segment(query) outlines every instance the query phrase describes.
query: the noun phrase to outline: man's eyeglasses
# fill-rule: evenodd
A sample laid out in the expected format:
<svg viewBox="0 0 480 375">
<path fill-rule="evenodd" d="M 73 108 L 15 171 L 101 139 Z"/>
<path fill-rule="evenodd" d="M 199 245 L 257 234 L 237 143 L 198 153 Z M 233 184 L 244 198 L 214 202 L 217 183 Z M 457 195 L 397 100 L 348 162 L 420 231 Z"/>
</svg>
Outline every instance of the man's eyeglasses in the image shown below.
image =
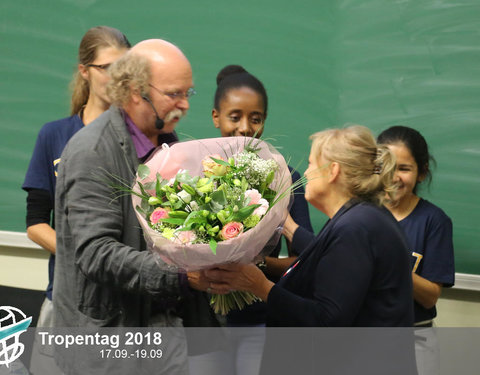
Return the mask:
<svg viewBox="0 0 480 375">
<path fill-rule="evenodd" d="M 105 64 L 86 64 L 87 67 L 93 67 L 104 71 L 110 67 L 111 63 L 107 63 Z"/>
<path fill-rule="evenodd" d="M 188 99 L 192 96 L 196 94 L 196 92 L 194 88 L 189 88 L 185 93 L 181 92 L 166 92 L 161 90 L 157 88 L 151 84 L 148 85 L 158 92 L 169 97 L 170 98 L 174 100 L 183 99 L 183 98 Z"/>
</svg>

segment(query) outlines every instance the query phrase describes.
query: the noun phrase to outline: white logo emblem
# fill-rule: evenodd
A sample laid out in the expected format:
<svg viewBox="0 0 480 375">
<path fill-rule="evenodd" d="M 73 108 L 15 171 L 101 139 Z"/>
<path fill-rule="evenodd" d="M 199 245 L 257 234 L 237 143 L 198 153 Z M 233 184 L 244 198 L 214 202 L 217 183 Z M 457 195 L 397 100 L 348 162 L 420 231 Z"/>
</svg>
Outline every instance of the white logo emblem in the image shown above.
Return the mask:
<svg viewBox="0 0 480 375">
<path fill-rule="evenodd" d="M 25 349 L 23 344 L 19 340 L 20 334 L 26 331 L 31 322 L 32 318 L 25 315 L 20 309 L 9 306 L 0 306 L 0 365 L 5 365 L 7 366 L 21 356 Z"/>
</svg>

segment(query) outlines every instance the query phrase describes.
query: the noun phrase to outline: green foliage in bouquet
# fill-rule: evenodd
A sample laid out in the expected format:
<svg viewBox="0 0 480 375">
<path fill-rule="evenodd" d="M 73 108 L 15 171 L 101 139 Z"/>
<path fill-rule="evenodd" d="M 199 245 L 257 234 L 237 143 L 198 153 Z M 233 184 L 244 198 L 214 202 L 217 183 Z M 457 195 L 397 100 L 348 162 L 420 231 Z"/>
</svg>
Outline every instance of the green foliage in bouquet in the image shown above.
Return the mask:
<svg viewBox="0 0 480 375">
<path fill-rule="evenodd" d="M 215 254 L 218 241 L 231 239 L 256 226 L 273 205 L 278 197 L 277 192 L 269 187 L 273 180 L 278 166 L 274 160 L 263 160 L 253 150 L 247 149 L 224 161 L 219 155 L 209 156 L 202 161 L 204 177 L 190 175 L 188 171 L 180 170 L 172 180 L 165 180 L 157 173 L 155 181 L 141 182 L 151 174 L 148 166 L 141 164 L 138 169 L 138 192 L 132 192 L 141 198 L 141 204 L 135 207 L 146 219 L 152 229 L 175 242 L 189 244 L 208 243 Z"/>
</svg>

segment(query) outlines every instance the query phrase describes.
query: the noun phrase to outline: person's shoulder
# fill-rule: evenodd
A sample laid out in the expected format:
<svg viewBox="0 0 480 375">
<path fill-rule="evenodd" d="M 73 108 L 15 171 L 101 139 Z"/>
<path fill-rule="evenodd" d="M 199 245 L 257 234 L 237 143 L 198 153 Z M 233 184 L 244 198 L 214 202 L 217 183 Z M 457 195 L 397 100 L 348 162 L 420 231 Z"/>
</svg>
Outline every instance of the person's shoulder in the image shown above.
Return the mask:
<svg viewBox="0 0 480 375">
<path fill-rule="evenodd" d="M 422 198 L 421 198 L 415 209 L 412 216 L 417 217 L 421 216 L 429 218 L 431 220 L 439 222 L 444 222 L 446 221 L 451 222 L 450 217 L 441 208 L 427 200 Z"/>
<path fill-rule="evenodd" d="M 353 205 L 354 206 L 349 210 L 351 218 L 356 218 L 357 220 L 361 220 L 365 217 L 377 217 L 382 218 L 386 216 L 390 216 L 389 211 L 382 206 L 377 205 L 366 201 L 361 201 Z"/>
<path fill-rule="evenodd" d="M 338 226 L 348 227 L 363 228 L 364 230 L 368 230 L 378 228 L 383 228 L 390 225 L 397 225 L 396 221 L 389 211 L 385 207 L 376 205 L 376 204 L 364 201 L 362 201 L 355 204 L 343 214 L 338 221 Z"/>
<path fill-rule="evenodd" d="M 294 182 L 300 179 L 301 177 L 298 171 L 289 165 L 287 165 L 289 170 L 291 174 L 292 182 Z"/>
<path fill-rule="evenodd" d="M 348 203 L 341 208 L 333 217 L 330 221 L 330 225 L 326 226 L 324 231 L 321 232 L 322 237 L 329 238 L 328 242 L 332 241 L 339 243 L 351 242 L 353 247 L 359 245 L 363 240 L 367 239 L 380 228 L 384 228 L 384 223 L 379 217 L 381 214 L 377 208 L 365 202 L 357 202 L 352 204 Z"/>
<path fill-rule="evenodd" d="M 87 139 L 92 136 L 101 137 L 105 130 L 111 122 L 111 111 L 107 110 L 89 124 L 83 127 L 82 131 L 78 132 L 74 137 L 78 139 L 83 138 Z"/>
<path fill-rule="evenodd" d="M 417 216 L 424 216 L 435 217 L 441 219 L 450 219 L 443 209 L 442 209 L 436 205 L 425 199 L 421 198 L 420 199 L 417 205 L 412 213 L 416 215 Z"/>
<path fill-rule="evenodd" d="M 69 142 L 67 147 L 69 152 L 78 152 L 82 153 L 89 152 L 96 149 L 108 148 L 111 144 L 116 136 L 112 132 L 108 133 L 112 123 L 112 114 L 111 110 L 107 110 L 91 123 L 85 126 L 72 137 Z"/>
<path fill-rule="evenodd" d="M 39 134 L 44 135 L 42 136 L 47 136 L 51 134 L 57 134 L 62 132 L 66 132 L 79 129 L 83 127 L 82 121 L 78 115 L 74 115 L 49 122 L 45 123 L 42 127 Z"/>
<path fill-rule="evenodd" d="M 67 117 L 48 122 L 42 127 L 45 129 L 51 129 L 53 130 L 65 127 L 83 125 L 83 123 L 80 117 L 76 114 Z"/>
</svg>

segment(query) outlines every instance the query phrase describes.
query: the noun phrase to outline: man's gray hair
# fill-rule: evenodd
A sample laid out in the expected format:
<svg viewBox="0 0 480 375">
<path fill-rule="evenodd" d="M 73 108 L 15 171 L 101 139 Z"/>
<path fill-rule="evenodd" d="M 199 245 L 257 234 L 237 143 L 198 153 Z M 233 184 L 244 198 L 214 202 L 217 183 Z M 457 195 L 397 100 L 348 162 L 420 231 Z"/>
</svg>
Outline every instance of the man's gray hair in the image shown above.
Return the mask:
<svg viewBox="0 0 480 375">
<path fill-rule="evenodd" d="M 107 94 L 114 105 L 121 107 L 127 103 L 130 99 L 133 91 L 137 90 L 140 95 L 148 94 L 151 75 L 150 61 L 144 56 L 133 53 L 127 53 L 111 65 L 108 70 L 111 79 L 106 86 Z"/>
</svg>

